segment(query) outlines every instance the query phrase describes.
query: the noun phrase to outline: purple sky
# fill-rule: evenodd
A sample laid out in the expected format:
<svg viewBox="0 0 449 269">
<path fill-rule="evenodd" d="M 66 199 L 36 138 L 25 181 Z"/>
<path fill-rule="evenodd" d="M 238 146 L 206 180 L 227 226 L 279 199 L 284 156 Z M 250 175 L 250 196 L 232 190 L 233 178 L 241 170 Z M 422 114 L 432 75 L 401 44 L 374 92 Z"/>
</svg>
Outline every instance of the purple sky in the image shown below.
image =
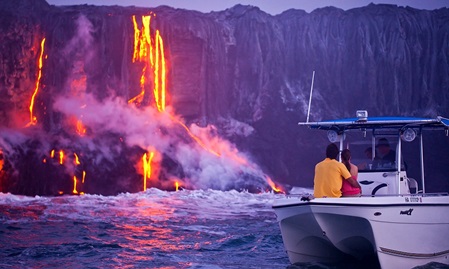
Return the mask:
<svg viewBox="0 0 449 269">
<path fill-rule="evenodd" d="M 449 0 L 358 0 L 206 0 L 118 0 L 47 0 L 48 4 L 59 5 L 76 5 L 81 4 L 104 5 L 138 6 L 147 7 L 156 7 L 161 5 L 165 5 L 184 9 L 197 10 L 203 12 L 217 11 L 224 10 L 238 4 L 258 6 L 262 10 L 273 15 L 281 13 L 286 10 L 291 8 L 300 9 L 310 12 L 317 8 L 328 6 L 335 6 L 345 10 L 357 7 L 365 6 L 371 3 L 380 3 L 395 4 L 401 6 L 409 6 L 420 9 L 435 9 L 443 7 L 449 7 Z"/>
</svg>

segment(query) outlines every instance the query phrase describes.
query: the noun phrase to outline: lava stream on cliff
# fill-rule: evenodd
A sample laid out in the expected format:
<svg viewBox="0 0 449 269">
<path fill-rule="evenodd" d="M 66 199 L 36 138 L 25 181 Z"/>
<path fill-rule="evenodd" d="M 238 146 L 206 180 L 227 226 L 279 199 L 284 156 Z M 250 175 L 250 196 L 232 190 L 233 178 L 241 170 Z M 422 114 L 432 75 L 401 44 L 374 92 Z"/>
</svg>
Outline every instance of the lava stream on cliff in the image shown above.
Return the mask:
<svg viewBox="0 0 449 269">
<path fill-rule="evenodd" d="M 40 54 L 38 60 L 38 73 L 37 77 L 34 91 L 31 97 L 29 109 L 30 115 L 30 121 L 28 125 L 35 125 L 37 122 L 37 118 L 34 114 L 34 105 L 36 96 L 39 90 L 42 73 L 43 61 L 44 49 L 46 38 L 43 38 L 40 44 Z"/>
</svg>

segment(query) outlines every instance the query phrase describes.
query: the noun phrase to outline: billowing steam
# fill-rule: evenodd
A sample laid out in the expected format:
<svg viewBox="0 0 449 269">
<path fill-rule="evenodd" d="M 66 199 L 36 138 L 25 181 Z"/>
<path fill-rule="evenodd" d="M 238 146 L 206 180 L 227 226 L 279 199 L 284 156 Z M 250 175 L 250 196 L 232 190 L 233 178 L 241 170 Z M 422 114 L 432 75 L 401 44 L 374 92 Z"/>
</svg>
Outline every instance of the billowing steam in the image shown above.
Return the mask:
<svg viewBox="0 0 449 269">
<path fill-rule="evenodd" d="M 107 158 L 115 153 L 120 154 L 120 149 L 110 150 L 114 145 L 103 144 L 99 145 L 94 143 L 95 137 L 101 137 L 107 134 L 114 133 L 121 137 L 123 142 L 129 148 L 137 147 L 147 151 L 154 151 L 158 152 L 155 162 L 161 161 L 162 155 L 174 162 L 182 168 L 183 173 L 169 176 L 168 181 L 171 187 L 173 181 L 179 179 L 186 186 L 192 188 L 212 189 L 254 188 L 265 189 L 267 186 L 261 173 L 256 165 L 249 162 L 247 157 L 238 152 L 232 144 L 212 132 L 212 127 L 201 128 L 195 125 L 190 126 L 190 135 L 180 123 L 181 119 L 171 115 L 170 109 L 162 113 L 151 107 L 138 108 L 134 105 L 130 105 L 121 98 L 109 98 L 99 103 L 92 95 L 87 95 L 84 99 L 60 97 L 55 101 L 54 108 L 67 116 L 80 117 L 76 112 L 83 111 L 83 122 L 88 130 L 87 135 L 78 141 L 86 146 L 99 146 L 96 151 L 101 153 L 103 158 Z M 198 143 L 191 135 L 200 140 L 203 144 Z"/>
</svg>

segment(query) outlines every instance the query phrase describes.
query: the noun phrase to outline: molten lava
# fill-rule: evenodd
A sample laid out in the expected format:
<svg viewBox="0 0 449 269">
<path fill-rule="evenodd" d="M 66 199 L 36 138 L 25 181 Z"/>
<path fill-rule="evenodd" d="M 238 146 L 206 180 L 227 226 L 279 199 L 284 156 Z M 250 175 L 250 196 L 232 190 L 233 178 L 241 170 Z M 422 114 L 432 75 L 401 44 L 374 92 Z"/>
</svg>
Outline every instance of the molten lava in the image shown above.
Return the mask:
<svg viewBox="0 0 449 269">
<path fill-rule="evenodd" d="M 160 112 L 165 110 L 166 106 L 165 102 L 166 96 L 166 67 L 164 51 L 163 41 L 160 35 L 159 30 L 156 30 L 156 39 L 155 44 L 156 42 L 154 73 L 154 97 L 157 107 Z"/>
<path fill-rule="evenodd" d="M 73 176 L 74 186 L 72 193 L 74 194 L 78 194 L 77 187 L 77 180 L 76 176 Z"/>
<path fill-rule="evenodd" d="M 44 52 L 45 38 L 43 38 L 41 42 L 41 46 L 40 55 L 38 61 L 38 76 L 37 76 L 35 88 L 31 98 L 29 109 L 30 113 L 30 121 L 28 125 L 34 125 L 37 123 L 37 119 L 33 112 L 34 108 L 35 99 L 39 89 L 40 81 L 42 76 L 43 58 Z"/>
<path fill-rule="evenodd" d="M 59 153 L 59 162 L 62 166 L 64 162 L 64 154 L 63 150 L 60 150 Z"/>
<path fill-rule="evenodd" d="M 218 156 L 216 157 L 220 157 L 221 155 L 221 154 L 213 150 L 208 148 L 201 140 L 201 139 L 194 135 L 186 125 L 179 120 L 171 116 L 170 117 L 171 119 L 185 129 L 189 136 L 199 145 L 204 149 L 212 154 Z"/>
<path fill-rule="evenodd" d="M 151 177 L 152 170 L 151 163 L 154 156 L 154 152 L 153 151 L 148 154 L 147 156 L 147 153 L 144 154 L 142 158 L 143 173 L 144 179 L 143 191 L 146 191 L 147 187 L 147 179 L 148 181 Z"/>
<path fill-rule="evenodd" d="M 75 164 L 78 165 L 82 164 L 80 163 L 78 155 L 75 153 L 74 154 L 75 160 Z"/>
<path fill-rule="evenodd" d="M 266 176 L 266 180 L 267 182 L 270 186 L 274 192 L 279 193 L 285 193 L 285 192 L 281 187 L 277 186 L 276 185 L 270 177 Z"/>
<path fill-rule="evenodd" d="M 85 126 L 83 124 L 81 120 L 77 120 L 76 127 L 76 131 L 78 135 L 83 136 L 85 135 L 87 130 Z"/>
<path fill-rule="evenodd" d="M 151 21 L 151 15 L 141 17 L 142 28 L 140 30 L 135 15 L 132 18 L 134 29 L 134 50 L 132 59 L 133 63 L 137 61 L 143 63 L 140 81 L 140 86 L 141 90 L 138 95 L 128 100 L 128 103 L 135 103 L 139 104 L 143 101 L 146 91 L 147 85 L 151 80 L 153 83 L 153 93 L 154 101 L 159 112 L 165 111 L 166 105 L 166 66 L 163 41 L 158 29 L 152 42 L 150 23 Z"/>
<path fill-rule="evenodd" d="M 4 163 L 4 158 L 2 149 L 0 149 L 0 171 L 2 171 Z"/>
<path fill-rule="evenodd" d="M 134 46 L 133 57 L 132 61 L 133 63 L 138 59 L 139 53 L 139 48 L 138 50 L 140 39 L 140 31 L 137 24 L 136 17 L 133 15 L 132 17 L 134 29 Z"/>
</svg>

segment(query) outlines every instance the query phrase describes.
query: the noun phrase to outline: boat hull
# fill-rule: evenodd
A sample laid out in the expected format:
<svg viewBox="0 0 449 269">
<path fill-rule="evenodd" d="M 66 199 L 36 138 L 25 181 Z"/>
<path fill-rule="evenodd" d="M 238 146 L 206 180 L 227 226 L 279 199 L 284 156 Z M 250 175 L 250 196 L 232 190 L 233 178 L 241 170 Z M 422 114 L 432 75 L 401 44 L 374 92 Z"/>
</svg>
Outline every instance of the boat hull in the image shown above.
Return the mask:
<svg viewBox="0 0 449 269">
<path fill-rule="evenodd" d="M 433 262 L 449 264 L 449 196 L 428 197 L 424 196 L 400 196 L 394 197 L 327 198 L 315 199 L 308 201 L 302 201 L 298 198 L 290 198 L 277 201 L 273 206 L 278 219 L 285 247 L 291 263 L 306 262 L 331 262 L 344 260 L 350 258 L 361 260 L 377 258 L 382 268 L 408 268 Z"/>
</svg>

